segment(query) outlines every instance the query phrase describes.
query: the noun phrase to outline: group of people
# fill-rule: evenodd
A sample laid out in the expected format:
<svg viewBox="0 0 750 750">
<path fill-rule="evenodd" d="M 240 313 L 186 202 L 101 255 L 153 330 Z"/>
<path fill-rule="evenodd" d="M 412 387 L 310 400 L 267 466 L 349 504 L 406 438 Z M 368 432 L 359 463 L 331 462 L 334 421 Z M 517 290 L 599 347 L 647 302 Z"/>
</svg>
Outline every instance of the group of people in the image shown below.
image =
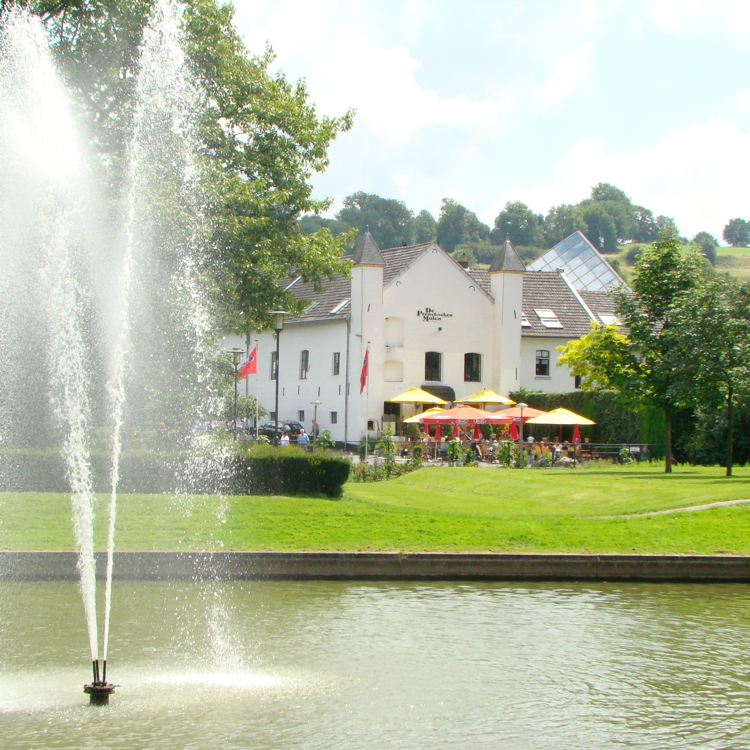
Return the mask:
<svg viewBox="0 0 750 750">
<path fill-rule="evenodd" d="M 302 427 L 298 436 L 296 440 L 298 446 L 305 448 L 309 443 L 309 436 Z M 288 446 L 290 443 L 290 436 L 288 432 L 284 432 L 279 440 L 279 446 Z"/>
</svg>

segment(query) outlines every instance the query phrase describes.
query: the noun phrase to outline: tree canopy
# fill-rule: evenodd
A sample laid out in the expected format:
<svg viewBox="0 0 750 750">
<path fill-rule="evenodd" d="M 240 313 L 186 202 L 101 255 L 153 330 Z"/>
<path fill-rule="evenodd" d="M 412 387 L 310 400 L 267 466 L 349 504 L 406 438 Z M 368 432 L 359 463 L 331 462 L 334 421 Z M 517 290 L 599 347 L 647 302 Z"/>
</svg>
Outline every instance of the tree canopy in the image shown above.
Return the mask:
<svg viewBox="0 0 750 750">
<path fill-rule="evenodd" d="M 327 147 L 338 134 L 352 127 L 353 112 L 338 117 L 318 117 L 303 82 L 289 83 L 282 74 L 269 72 L 274 56 L 269 47 L 260 55 L 249 54 L 233 25 L 233 6 L 212 0 L 190 0 L 182 6 L 185 51 L 196 83 L 202 93 L 202 106 L 196 114 L 200 143 L 197 163 L 209 186 L 207 211 L 212 229 L 205 255 L 207 267 L 216 277 L 226 322 L 243 330 L 268 326 L 267 310 L 283 306 L 294 309 L 297 304 L 276 282 L 294 273 L 316 284 L 334 273 L 347 271 L 341 251 L 353 238 L 345 233 L 335 237 L 326 226 L 311 235 L 301 231 L 299 220 L 303 214 L 321 214 L 330 203 L 312 199 L 311 175 L 328 167 Z M 52 47 L 64 76 L 77 101 L 93 147 L 99 157 L 101 176 L 115 202 L 121 197 L 125 181 L 124 166 L 132 130 L 140 45 L 144 29 L 154 10 L 156 0 L 63 0 L 56 2 L 32 2 L 28 5 L 43 18 Z"/>
<path fill-rule="evenodd" d="M 671 472 L 671 416 L 674 410 L 695 401 L 696 392 L 685 387 L 685 382 L 679 374 L 684 352 L 679 337 L 679 316 L 675 305 L 698 287 L 701 281 L 702 260 L 697 253 L 684 251 L 675 235 L 663 235 L 657 242 L 642 251 L 634 270 L 630 290 L 621 288 L 616 297 L 616 313 L 628 332 L 627 337 L 618 334 L 610 327 L 594 327 L 589 335 L 580 341 L 559 348 L 562 353 L 560 361 L 571 366 L 573 374 L 582 376 L 584 387 L 609 387 L 619 392 L 625 401 L 635 408 L 645 405 L 663 409 L 665 420 L 666 471 Z"/>
</svg>

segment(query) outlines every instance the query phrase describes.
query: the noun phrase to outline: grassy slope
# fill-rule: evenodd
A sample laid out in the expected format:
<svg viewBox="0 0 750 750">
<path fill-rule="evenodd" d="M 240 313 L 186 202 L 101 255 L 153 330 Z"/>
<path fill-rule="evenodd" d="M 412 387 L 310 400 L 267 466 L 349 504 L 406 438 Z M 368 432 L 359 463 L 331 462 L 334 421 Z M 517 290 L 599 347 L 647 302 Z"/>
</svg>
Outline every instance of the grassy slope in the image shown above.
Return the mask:
<svg viewBox="0 0 750 750">
<path fill-rule="evenodd" d="M 122 496 L 118 511 L 118 549 L 363 550 L 424 550 L 711 553 L 750 553 L 750 506 L 726 507 L 674 515 L 605 519 L 592 516 L 624 514 L 750 497 L 750 470 L 741 469 L 733 480 L 721 478 L 721 468 L 678 469 L 673 476 L 662 475 L 657 467 L 625 467 L 604 470 L 516 471 L 493 469 L 426 469 L 386 483 L 348 485 L 344 499 L 263 497 L 177 498 L 166 496 Z M 74 548 L 67 496 L 9 492 L 0 496 L 0 549 L 70 549 Z M 96 537 L 103 541 L 106 518 L 105 498 L 98 509 Z"/>
</svg>

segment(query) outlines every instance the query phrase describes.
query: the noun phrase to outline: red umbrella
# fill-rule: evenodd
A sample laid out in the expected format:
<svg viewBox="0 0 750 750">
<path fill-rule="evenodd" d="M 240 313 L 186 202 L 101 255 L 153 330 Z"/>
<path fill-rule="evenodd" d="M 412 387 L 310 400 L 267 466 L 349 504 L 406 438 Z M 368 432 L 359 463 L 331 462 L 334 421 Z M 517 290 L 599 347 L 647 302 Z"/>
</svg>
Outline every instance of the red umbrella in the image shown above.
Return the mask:
<svg viewBox="0 0 750 750">
<path fill-rule="evenodd" d="M 507 409 L 503 409 L 492 413 L 494 418 L 492 421 L 510 421 L 510 418 L 520 418 L 522 413 L 524 422 L 531 418 L 543 415 L 548 413 L 528 406 L 521 410 L 516 406 Z"/>
<path fill-rule="evenodd" d="M 581 443 L 581 439 L 580 432 L 578 424 L 574 425 L 573 437 L 572 441 L 575 443 Z"/>
<path fill-rule="evenodd" d="M 429 439 L 430 436 L 429 431 L 429 426 L 426 424 L 424 424 L 423 427 L 425 437 Z"/>
<path fill-rule="evenodd" d="M 511 422 L 509 432 L 510 439 L 514 441 L 518 441 L 519 435 L 517 426 L 515 422 Z"/>
<path fill-rule="evenodd" d="M 475 423 L 474 428 L 474 439 L 476 440 L 480 440 L 482 436 L 480 427 L 479 423 Z"/>
<path fill-rule="evenodd" d="M 456 438 L 460 436 L 458 424 L 459 423 L 455 422 L 453 424 L 452 438 Z"/>
</svg>

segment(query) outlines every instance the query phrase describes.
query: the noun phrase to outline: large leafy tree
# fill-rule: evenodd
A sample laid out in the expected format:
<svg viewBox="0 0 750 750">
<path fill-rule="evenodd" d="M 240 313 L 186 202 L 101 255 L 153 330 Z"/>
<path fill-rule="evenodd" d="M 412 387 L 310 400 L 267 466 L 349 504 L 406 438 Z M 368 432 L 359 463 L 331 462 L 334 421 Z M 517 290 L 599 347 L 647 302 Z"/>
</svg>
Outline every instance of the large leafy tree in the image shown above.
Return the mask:
<svg viewBox="0 0 750 750">
<path fill-rule="evenodd" d="M 361 232 L 369 229 L 375 240 L 381 248 L 390 248 L 404 244 L 411 245 L 414 241 L 414 219 L 412 211 L 400 200 L 383 198 L 378 195 L 358 191 L 344 199 L 341 210 L 335 215 L 337 219 L 348 224 Z"/>
<path fill-rule="evenodd" d="M 310 176 L 328 165 L 327 149 L 336 135 L 352 126 L 352 112 L 338 118 L 318 117 L 302 81 L 291 85 L 281 73 L 271 74 L 272 50 L 256 57 L 247 51 L 233 25 L 233 7 L 213 0 L 188 0 L 182 8 L 186 51 L 195 79 L 203 93 L 203 107 L 199 114 L 199 166 L 210 189 L 206 193 L 212 230 L 204 257 L 220 288 L 227 323 L 246 330 L 268 326 L 267 310 L 282 306 L 295 309 L 299 306 L 276 282 L 293 273 L 319 285 L 325 277 L 347 270 L 342 258 L 342 247 L 351 242 L 351 236 L 343 233 L 336 238 L 326 228 L 309 235 L 301 230 L 298 219 L 304 214 L 320 214 L 330 202 L 313 200 Z M 138 70 L 140 41 L 156 0 L 42 0 L 28 5 L 42 16 L 63 73 L 75 95 L 100 162 L 103 181 L 116 202 L 124 187 L 124 165 L 133 122 L 135 82 Z"/>
<path fill-rule="evenodd" d="M 679 356 L 676 358 L 674 390 L 686 392 L 688 398 L 694 397 L 704 408 L 724 408 L 727 416 L 726 476 L 732 475 L 734 435 L 734 414 L 737 403 L 750 392 L 750 287 L 728 278 L 716 277 L 677 297 L 670 312 L 676 324 L 672 333 Z"/>
<path fill-rule="evenodd" d="M 432 214 L 428 211 L 423 209 L 417 215 L 414 219 L 414 231 L 415 235 L 414 239 L 416 243 L 426 243 L 437 239 L 437 222 Z"/>
<path fill-rule="evenodd" d="M 543 243 L 543 217 L 534 213 L 527 205 L 521 202 L 515 202 L 509 201 L 495 219 L 494 226 L 491 234 L 491 238 L 494 244 L 501 244 L 508 238 L 514 245 L 540 247 Z"/>
<path fill-rule="evenodd" d="M 663 410 L 665 429 L 665 472 L 672 471 L 672 440 L 671 417 L 675 410 L 691 403 L 697 394 L 684 386 L 686 380 L 679 375 L 684 354 L 679 334 L 679 309 L 675 304 L 697 288 L 701 280 L 702 260 L 696 252 L 683 252 L 676 236 L 666 235 L 643 251 L 633 271 L 632 290 L 622 289 L 617 293 L 616 304 L 617 315 L 628 330 L 628 337 L 617 335 L 607 327 L 594 329 L 587 339 L 561 347 L 562 361 L 572 367 L 572 373 L 582 375 L 584 387 L 608 387 L 618 391 L 631 407 L 651 406 Z"/>
<path fill-rule="evenodd" d="M 580 231 L 587 235 L 588 227 L 577 206 L 562 204 L 549 209 L 543 223 L 543 231 L 546 247 L 550 248 L 562 241 L 576 231 Z"/>
<path fill-rule="evenodd" d="M 724 227 L 722 235 L 725 240 L 732 246 L 747 246 L 750 242 L 750 225 L 746 220 L 739 218 L 733 218 Z"/>
<path fill-rule="evenodd" d="M 480 242 L 488 239 L 490 235 L 489 227 L 479 220 L 475 213 L 468 210 L 465 206 L 450 198 L 444 198 L 441 203 L 441 207 L 437 225 L 437 239 L 441 246 L 449 253 L 454 251 L 458 245 L 475 242 Z"/>
</svg>

